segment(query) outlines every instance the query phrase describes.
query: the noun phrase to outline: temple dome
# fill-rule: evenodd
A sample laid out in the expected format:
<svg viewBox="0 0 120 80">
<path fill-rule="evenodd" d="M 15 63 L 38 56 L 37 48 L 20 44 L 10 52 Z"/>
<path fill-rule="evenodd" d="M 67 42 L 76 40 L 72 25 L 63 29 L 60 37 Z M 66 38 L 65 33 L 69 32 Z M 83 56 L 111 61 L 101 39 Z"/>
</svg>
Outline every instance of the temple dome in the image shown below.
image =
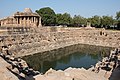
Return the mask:
<svg viewBox="0 0 120 80">
<path fill-rule="evenodd" d="M 26 13 L 32 13 L 32 10 L 29 8 L 25 8 L 24 11 Z"/>
</svg>

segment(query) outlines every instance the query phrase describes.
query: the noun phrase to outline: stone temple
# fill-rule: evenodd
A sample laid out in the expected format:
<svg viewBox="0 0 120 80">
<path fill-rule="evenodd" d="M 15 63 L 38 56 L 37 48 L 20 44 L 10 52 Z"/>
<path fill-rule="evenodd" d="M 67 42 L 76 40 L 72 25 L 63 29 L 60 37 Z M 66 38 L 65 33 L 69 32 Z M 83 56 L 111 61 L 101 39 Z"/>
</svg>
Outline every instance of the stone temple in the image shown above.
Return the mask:
<svg viewBox="0 0 120 80">
<path fill-rule="evenodd" d="M 5 27 L 9 27 L 7 26 L 12 27 L 37 27 L 41 26 L 41 18 L 39 14 L 35 13 L 34 14 L 30 8 L 25 8 L 24 12 L 17 12 L 12 15 L 14 16 L 10 16 L 6 18 L 1 19 L 0 22 L 0 26 Z"/>
</svg>

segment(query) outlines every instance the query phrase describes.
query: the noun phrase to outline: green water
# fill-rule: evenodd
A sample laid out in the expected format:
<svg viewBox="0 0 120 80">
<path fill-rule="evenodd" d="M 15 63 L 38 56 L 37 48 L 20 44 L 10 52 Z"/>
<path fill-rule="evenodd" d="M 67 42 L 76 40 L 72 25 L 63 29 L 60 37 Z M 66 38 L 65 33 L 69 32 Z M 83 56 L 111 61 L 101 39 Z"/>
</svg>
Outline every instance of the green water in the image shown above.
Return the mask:
<svg viewBox="0 0 120 80">
<path fill-rule="evenodd" d="M 112 48 L 105 47 L 101 47 L 88 45 L 78 44 L 80 45 L 74 45 L 63 48 L 58 49 L 50 51 L 47 51 L 42 53 L 38 53 L 34 55 L 30 56 L 23 57 L 24 61 L 25 59 L 26 61 L 29 65 L 31 67 L 36 70 L 38 70 L 43 73 L 45 73 L 48 69 L 52 68 L 56 70 L 63 70 L 69 67 L 78 68 L 79 68 L 83 67 L 87 69 L 91 67 L 91 65 L 95 65 L 98 61 L 102 59 L 103 56 L 105 56 L 109 55 L 109 53 Z"/>
</svg>

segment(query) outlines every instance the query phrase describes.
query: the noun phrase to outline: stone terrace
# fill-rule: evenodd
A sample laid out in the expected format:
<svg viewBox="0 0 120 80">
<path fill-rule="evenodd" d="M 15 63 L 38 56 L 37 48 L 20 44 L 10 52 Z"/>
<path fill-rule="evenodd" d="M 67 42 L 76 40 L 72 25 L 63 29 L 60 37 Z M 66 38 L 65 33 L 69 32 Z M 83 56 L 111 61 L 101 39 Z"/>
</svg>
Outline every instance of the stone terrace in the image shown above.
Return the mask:
<svg viewBox="0 0 120 80">
<path fill-rule="evenodd" d="M 39 28 L 31 28 L 27 30 L 23 28 L 23 32 L 25 33 L 20 33 L 21 31 L 17 29 L 15 30 L 13 29 L 11 33 L 7 33 L 10 31 L 8 30 L 7 29 L 6 35 L 0 34 L 1 35 L 0 42 L 0 46 L 1 52 L 6 53 L 12 53 L 14 57 L 19 57 L 27 55 L 30 55 L 36 53 L 47 51 L 60 48 L 67 46 L 68 46 L 76 44 L 85 44 L 101 46 L 116 47 L 120 47 L 120 31 L 116 31 L 100 29 L 88 28 L 76 28 L 58 27 L 43 27 Z"/>
</svg>

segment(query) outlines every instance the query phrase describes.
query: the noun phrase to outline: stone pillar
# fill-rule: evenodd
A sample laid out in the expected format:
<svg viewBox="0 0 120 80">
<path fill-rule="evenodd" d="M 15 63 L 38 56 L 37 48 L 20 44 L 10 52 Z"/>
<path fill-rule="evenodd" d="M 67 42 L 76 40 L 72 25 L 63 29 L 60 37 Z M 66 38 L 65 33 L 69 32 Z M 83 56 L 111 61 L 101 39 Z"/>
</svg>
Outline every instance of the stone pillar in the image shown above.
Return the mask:
<svg viewBox="0 0 120 80">
<path fill-rule="evenodd" d="M 19 18 L 20 26 L 22 26 L 22 18 L 21 17 Z"/>
<path fill-rule="evenodd" d="M 36 22 L 36 18 L 34 16 L 34 24 Z"/>
<path fill-rule="evenodd" d="M 32 17 L 32 23 L 34 23 L 34 17 Z"/>
<path fill-rule="evenodd" d="M 29 23 L 31 27 L 31 22 L 32 24 L 31 20 L 31 17 L 29 17 Z"/>
<path fill-rule="evenodd" d="M 28 16 L 27 21 L 27 25 L 29 28 L 30 24 L 30 18 Z"/>
<path fill-rule="evenodd" d="M 27 25 L 27 17 L 25 17 L 25 28 Z"/>
<path fill-rule="evenodd" d="M 38 22 L 38 18 L 36 18 L 36 24 Z"/>
<path fill-rule="evenodd" d="M 25 26 L 25 16 L 23 19 L 23 26 Z"/>
<path fill-rule="evenodd" d="M 36 26 L 38 26 L 38 17 L 36 17 Z"/>
<path fill-rule="evenodd" d="M 19 26 L 18 21 L 18 17 L 16 18 L 17 22 L 16 20 L 16 26 L 18 27 Z"/>
<path fill-rule="evenodd" d="M 16 18 L 17 22 L 18 25 L 18 18 Z"/>
<path fill-rule="evenodd" d="M 43 26 L 41 24 L 41 18 L 40 16 L 38 22 L 39 20 L 39 27 Z"/>
<path fill-rule="evenodd" d="M 34 23 L 33 21 L 34 28 L 36 26 L 35 17 L 34 18 Z"/>
<path fill-rule="evenodd" d="M 32 18 L 32 24 L 31 22 L 32 26 L 31 24 L 32 28 L 34 25 L 34 17 L 30 17 Z"/>
<path fill-rule="evenodd" d="M 29 22 L 29 16 L 27 19 L 27 25 L 29 28 L 30 23 Z"/>
<path fill-rule="evenodd" d="M 31 17 L 29 17 L 29 24 L 31 27 Z"/>
<path fill-rule="evenodd" d="M 35 26 L 37 26 L 37 22 L 36 24 L 37 20 L 35 16 Z"/>
</svg>

